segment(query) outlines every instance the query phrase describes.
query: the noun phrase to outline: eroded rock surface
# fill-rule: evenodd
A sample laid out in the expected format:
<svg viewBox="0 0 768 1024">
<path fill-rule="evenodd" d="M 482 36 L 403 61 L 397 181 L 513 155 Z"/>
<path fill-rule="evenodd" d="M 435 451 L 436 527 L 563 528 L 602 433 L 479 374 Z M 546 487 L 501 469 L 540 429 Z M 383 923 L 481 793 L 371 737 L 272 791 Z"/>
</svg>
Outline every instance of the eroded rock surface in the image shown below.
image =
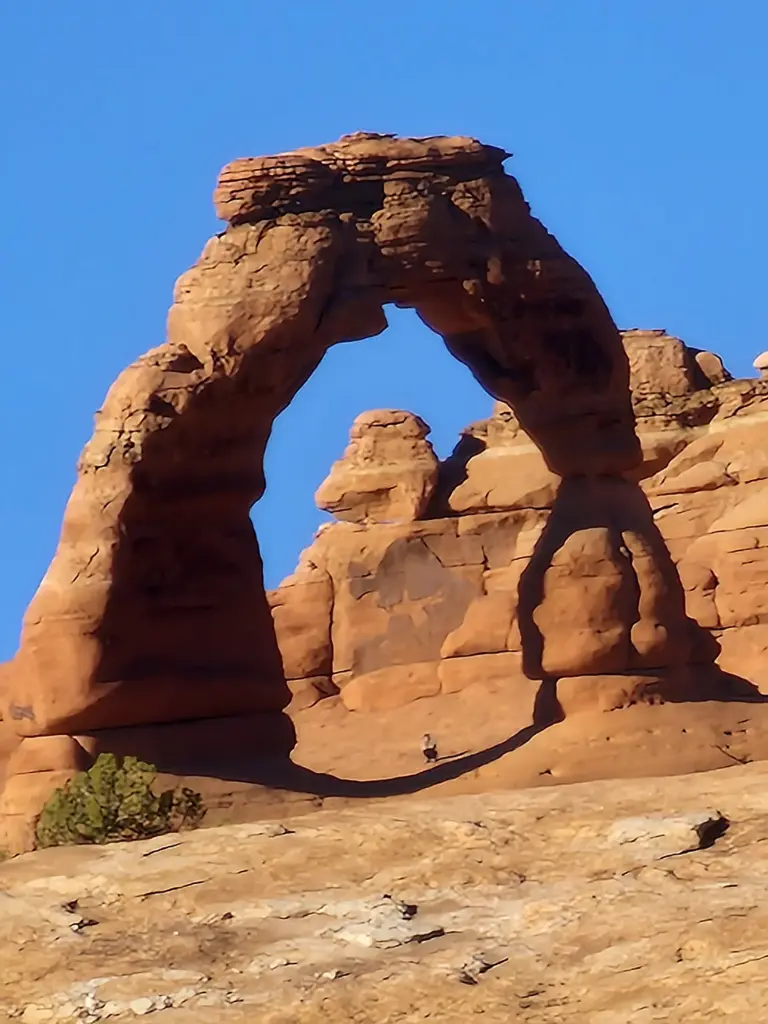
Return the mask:
<svg viewBox="0 0 768 1024">
<path fill-rule="evenodd" d="M 438 460 L 427 438 L 429 427 L 416 415 L 402 410 L 374 410 L 357 416 L 350 431 L 350 443 L 342 459 L 334 464 L 329 475 L 315 494 L 316 505 L 343 521 L 362 523 L 371 522 L 410 522 L 419 518 L 426 510 L 435 487 L 438 473 Z"/>
<path fill-rule="evenodd" d="M 372 514 L 366 523 L 325 526 L 302 559 L 331 584 L 332 597 L 325 649 L 328 683 L 340 688 L 343 704 L 356 711 L 383 710 L 500 678 L 528 693 L 524 680 L 556 679 L 561 714 L 664 700 L 757 699 L 768 689 L 764 666 L 767 641 L 764 602 L 763 532 L 768 535 L 765 446 L 768 387 L 763 381 L 733 381 L 716 355 L 692 349 L 663 331 L 632 331 L 622 334 L 631 369 L 632 399 L 644 461 L 623 476 L 562 479 L 552 472 L 508 405 L 497 401 L 490 418 L 467 427 L 453 455 L 441 464 L 433 498 L 414 523 L 393 524 Z M 291 580 L 270 597 L 278 605 L 295 587 Z M 355 444 L 363 443 L 365 416 L 356 423 Z M 276 616 L 278 645 L 296 642 L 287 640 Z"/>
<path fill-rule="evenodd" d="M 765 381 L 731 381 L 720 360 L 660 331 L 619 333 L 590 278 L 531 214 L 517 183 L 503 171 L 504 151 L 464 138 L 402 139 L 360 132 L 334 144 L 233 163 L 220 176 L 214 202 L 228 227 L 208 242 L 198 263 L 177 281 L 166 341 L 130 365 L 111 386 L 81 459 L 55 556 L 25 616 L 19 652 L 2 672 L 3 718 L 22 740 L 0 802 L 0 819 L 25 831 L 50 791 L 101 750 L 138 754 L 168 772 L 281 784 L 291 770 L 297 718 L 331 701 L 343 713 L 387 715 L 417 701 L 441 700 L 506 686 L 520 697 L 518 711 L 537 729 L 579 713 L 666 702 L 759 700 L 764 659 L 762 463 Z M 412 307 L 498 402 L 490 419 L 468 429 L 451 458 L 437 466 L 424 423 L 411 412 L 380 410 L 355 422 L 349 449 L 321 489 L 319 503 L 339 517 L 308 547 L 294 576 L 266 597 L 259 548 L 248 513 L 264 490 L 263 455 L 272 424 L 333 344 L 366 338 L 384 329 L 386 302 Z"/>
<path fill-rule="evenodd" d="M 264 490 L 263 455 L 273 422 L 311 375 L 331 345 L 377 335 L 387 326 L 383 308 L 389 302 L 414 309 L 493 396 L 508 403 L 556 475 L 616 475 L 637 465 L 640 457 L 628 389 L 628 359 L 610 314 L 588 275 L 533 216 L 515 179 L 504 172 L 505 151 L 468 138 L 402 139 L 359 132 L 333 143 L 269 157 L 238 159 L 222 170 L 213 201 L 227 228 L 208 241 L 199 260 L 176 284 L 165 341 L 136 360 L 114 381 L 96 418 L 94 434 L 81 454 L 56 553 L 27 611 L 5 694 L 9 717 L 19 736 L 80 735 L 96 748 L 125 743 L 120 730 L 135 728 L 133 747 L 180 748 L 188 722 L 212 723 L 201 749 L 207 754 L 226 737 L 221 756 L 230 757 L 245 719 L 254 723 L 243 757 L 288 756 L 294 744 L 290 729 L 271 727 L 290 702 L 308 703 L 328 685 L 326 622 L 308 628 L 307 650 L 294 640 L 307 627 L 307 603 L 323 607 L 323 584 L 296 586 L 307 600 L 273 600 L 282 635 L 294 638 L 281 656 L 264 590 L 260 555 L 249 512 Z M 434 469 L 419 422 L 406 418 L 419 467 L 398 487 L 368 471 L 362 495 L 356 491 L 366 459 L 362 437 L 329 484 L 328 505 L 354 519 L 386 513 L 411 520 L 429 500 Z M 409 567 L 388 592 L 392 609 L 400 584 L 430 622 L 424 634 L 435 659 L 448 632 L 459 625 L 470 597 L 479 595 L 477 572 L 457 580 L 421 541 L 408 546 Z M 331 684 L 363 660 L 367 673 L 411 663 L 414 628 L 395 614 L 384 646 L 333 635 Z M 27 776 L 0 799 L 0 817 L 32 796 Z M 421 580 L 445 577 L 447 617 Z M 179 723 L 175 742 L 166 728 Z"/>
<path fill-rule="evenodd" d="M 166 341 L 127 367 L 110 389 L 82 455 L 55 556 L 26 614 L 6 699 L 20 735 L 73 733 L 280 711 L 292 696 L 284 683 L 263 588 L 260 555 L 248 512 L 264 489 L 262 458 L 273 420 L 310 376 L 331 344 L 374 336 L 386 327 L 383 304 L 410 305 L 493 395 L 510 403 L 556 473 L 614 473 L 633 466 L 639 457 L 627 387 L 627 360 L 614 324 L 591 279 L 532 215 L 515 180 L 504 172 L 505 152 L 466 138 L 403 139 L 360 132 L 335 143 L 270 157 L 236 160 L 221 172 L 215 196 L 216 210 L 229 226 L 208 242 L 197 264 L 177 281 Z"/>
<path fill-rule="evenodd" d="M 178 1024 L 313 1024 L 330 1020 L 375 1024 L 392 1020 L 489 1021 L 642 1024 L 652 1019 L 762 1021 L 768 1012 L 765 978 L 768 864 L 764 855 L 766 772 L 760 765 L 686 777 L 613 782 L 417 801 L 367 804 L 264 823 L 227 826 L 139 843 L 37 852 L 0 866 L 0 1014 L 25 1021 L 131 1021 L 147 1013 Z"/>
</svg>

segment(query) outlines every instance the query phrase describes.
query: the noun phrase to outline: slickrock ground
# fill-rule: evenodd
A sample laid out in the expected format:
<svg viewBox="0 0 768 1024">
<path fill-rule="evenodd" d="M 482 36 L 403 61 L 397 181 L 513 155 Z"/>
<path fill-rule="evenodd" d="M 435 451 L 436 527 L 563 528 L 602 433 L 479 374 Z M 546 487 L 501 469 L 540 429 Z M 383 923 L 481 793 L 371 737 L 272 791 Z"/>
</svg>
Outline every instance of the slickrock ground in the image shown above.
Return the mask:
<svg viewBox="0 0 768 1024">
<path fill-rule="evenodd" d="M 268 823 L 226 826 L 134 844 L 35 852 L 0 865 L 0 1015 L 26 1022 L 128 1020 L 155 1013 L 166 1024 L 298 1024 L 320 1022 L 579 1022 L 615 1024 L 722 1020 L 755 1024 L 768 1018 L 768 903 L 768 766 L 752 765 L 696 775 L 420 800 L 362 803 Z M 404 913 L 385 894 L 414 907 Z"/>
</svg>

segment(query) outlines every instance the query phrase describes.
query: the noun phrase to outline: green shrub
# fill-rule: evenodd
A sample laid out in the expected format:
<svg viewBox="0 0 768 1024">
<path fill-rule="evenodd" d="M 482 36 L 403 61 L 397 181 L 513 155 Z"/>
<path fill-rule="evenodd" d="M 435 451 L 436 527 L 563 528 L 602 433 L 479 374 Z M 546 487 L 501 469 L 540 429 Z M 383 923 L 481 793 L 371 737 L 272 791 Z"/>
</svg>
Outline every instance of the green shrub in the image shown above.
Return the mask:
<svg viewBox="0 0 768 1024">
<path fill-rule="evenodd" d="M 101 844 L 116 841 L 145 839 L 165 833 L 198 827 L 204 816 L 205 810 L 200 794 L 186 788 L 164 791 L 158 795 L 151 789 L 157 774 L 155 766 L 144 763 L 133 757 L 126 757 L 121 764 L 113 754 L 101 754 L 88 771 L 79 773 L 63 787 L 55 791 L 42 810 L 36 825 L 36 838 L 38 848 L 74 844 Z"/>
</svg>

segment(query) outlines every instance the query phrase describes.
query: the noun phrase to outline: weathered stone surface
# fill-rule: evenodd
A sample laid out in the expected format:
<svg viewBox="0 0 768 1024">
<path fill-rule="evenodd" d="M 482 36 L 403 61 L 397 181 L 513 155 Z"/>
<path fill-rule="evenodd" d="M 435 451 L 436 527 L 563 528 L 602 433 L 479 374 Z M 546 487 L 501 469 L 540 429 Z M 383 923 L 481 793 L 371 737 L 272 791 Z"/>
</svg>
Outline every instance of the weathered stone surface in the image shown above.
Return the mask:
<svg viewBox="0 0 768 1024">
<path fill-rule="evenodd" d="M 357 523 L 380 522 L 410 522 L 420 518 L 427 507 L 437 481 L 438 461 L 430 443 L 426 439 L 430 429 L 420 418 L 409 412 L 398 410 L 374 410 L 357 416 L 350 431 L 350 443 L 342 459 L 334 464 L 328 477 L 316 492 L 315 499 L 318 507 L 332 513 L 339 519 Z"/>
<path fill-rule="evenodd" d="M 54 790 L 66 784 L 76 773 L 75 769 L 63 769 L 54 771 L 40 771 L 8 776 L 0 798 L 0 818 L 20 816 L 36 818 Z"/>
<path fill-rule="evenodd" d="M 516 695 L 516 729 L 577 717 L 594 725 L 601 711 L 646 710 L 657 701 L 744 701 L 765 687 L 759 629 L 768 620 L 765 499 L 768 381 L 731 381 L 718 359 L 660 331 L 618 333 L 588 277 L 532 217 L 498 150 L 462 139 L 399 140 L 362 134 L 325 147 L 233 164 L 222 173 L 216 201 L 230 226 L 207 245 L 198 264 L 178 281 L 166 341 L 130 366 L 112 386 L 82 457 L 55 557 L 25 617 L 21 648 L 6 674 L 5 717 L 23 737 L 82 736 L 85 750 L 137 753 L 177 774 L 196 773 L 243 778 L 243 752 L 285 762 L 294 736 L 290 715 L 394 716 L 407 703 L 414 721 L 430 701 L 471 703 Z M 386 302 L 413 307 L 498 401 L 490 418 L 467 429 L 452 456 L 437 468 L 423 420 L 404 411 L 382 410 L 357 418 L 348 451 L 321 489 L 319 500 L 342 520 L 319 532 L 294 575 L 267 598 L 248 510 L 264 489 L 262 459 L 272 423 L 334 343 L 363 338 L 383 330 Z M 21 814 L 20 794 L 33 778 L 27 813 L 65 766 L 41 760 L 36 772 L 12 775 L 5 810 Z M 591 751 L 571 774 L 614 770 L 608 757 Z"/>
<path fill-rule="evenodd" d="M 768 620 L 761 551 L 768 538 L 768 510 L 761 481 L 768 478 L 765 438 L 768 389 L 759 381 L 731 381 L 716 356 L 689 349 L 679 340 L 658 331 L 624 333 L 633 369 L 633 400 L 645 462 L 625 479 L 561 480 L 550 472 L 507 405 L 496 403 L 491 418 L 468 426 L 454 454 L 441 465 L 437 491 L 423 521 L 394 528 L 378 524 L 325 530 L 308 551 L 332 581 L 332 636 L 334 679 L 343 689 L 357 678 L 393 667 L 438 663 L 443 693 L 458 692 L 475 683 L 494 685 L 498 678 L 560 679 L 563 711 L 569 714 L 671 700 L 730 699 L 731 682 L 710 672 L 719 653 L 722 669 L 761 688 L 767 679 L 759 667 L 762 644 L 745 638 L 742 670 L 734 653 L 743 648 L 728 631 Z M 396 676 L 387 675 L 387 708 L 409 701 L 408 686 L 397 687 Z M 507 652 L 519 652 L 517 664 L 498 668 Z M 359 710 L 367 705 L 354 686 L 349 695 Z M 700 369 L 708 366 L 716 385 Z"/>
<path fill-rule="evenodd" d="M 166 341 L 128 367 L 110 389 L 78 466 L 78 478 L 65 513 L 58 550 L 27 612 L 6 701 L 17 709 L 16 726 L 24 736 L 66 733 L 280 711 L 289 701 L 248 510 L 264 489 L 262 458 L 273 421 L 314 370 L 330 345 L 378 334 L 385 326 L 384 303 L 411 306 L 494 396 L 510 405 L 554 473 L 617 473 L 635 466 L 640 455 L 629 401 L 627 360 L 617 330 L 588 276 L 533 217 L 515 180 L 504 173 L 505 152 L 465 138 L 402 139 L 362 132 L 335 143 L 271 157 L 236 161 L 221 172 L 215 206 L 229 227 L 208 242 L 197 264 L 177 281 Z M 437 644 L 458 624 L 451 612 Z"/>
<path fill-rule="evenodd" d="M 307 558 L 290 577 L 283 581 L 279 589 L 271 591 L 268 596 L 285 677 L 288 682 L 313 677 L 330 677 L 332 669 L 332 652 L 330 634 L 333 597 L 333 587 L 330 575 Z"/>
<path fill-rule="evenodd" d="M 444 467 L 442 472 L 450 478 L 454 473 L 465 476 L 449 493 L 446 500 L 447 509 L 459 513 L 484 512 L 492 510 L 524 508 L 547 508 L 554 502 L 560 478 L 548 468 L 539 450 L 522 429 L 510 406 L 496 402 L 490 419 L 468 427 L 464 446 L 460 445 Z M 463 457 L 463 447 L 467 447 L 467 440 L 475 443 L 468 446 L 470 452 L 475 451 L 468 459 Z"/>
<path fill-rule="evenodd" d="M 667 677 L 661 675 L 596 674 L 592 675 L 563 677 L 557 682 L 557 697 L 563 712 L 567 715 L 593 711 L 613 711 L 639 704 L 657 704 L 674 695 L 674 690 Z"/>
<path fill-rule="evenodd" d="M 460 626 L 448 635 L 442 645 L 440 653 L 445 658 L 486 653 L 498 653 L 510 650 L 520 650 L 520 632 L 517 623 L 517 608 L 518 596 L 515 588 L 495 590 L 478 598 L 469 605 Z"/>
<path fill-rule="evenodd" d="M 731 380 L 718 355 L 688 348 L 682 341 L 661 331 L 623 331 L 622 339 L 630 364 L 630 384 L 643 461 L 626 474 L 633 480 L 642 480 L 658 473 L 695 438 L 717 413 L 717 403 L 710 386 Z M 507 403 L 496 402 L 491 417 L 467 427 L 453 455 L 441 467 L 437 511 L 461 513 L 520 508 L 546 508 L 554 503 L 560 480 L 551 470 Z"/>
<path fill-rule="evenodd" d="M 442 693 L 449 694 L 460 692 L 472 686 L 480 686 L 494 690 L 505 686 L 517 694 L 522 708 L 533 710 L 533 701 L 539 684 L 529 680 L 524 676 L 522 668 L 522 657 L 520 652 L 503 651 L 498 653 L 484 653 L 473 656 L 447 657 L 440 662 L 438 671 Z"/>
<path fill-rule="evenodd" d="M 639 399 L 656 393 L 676 397 L 688 395 L 695 390 L 695 362 L 683 341 L 668 335 L 662 330 L 639 330 L 622 331 L 622 341 L 629 357 L 632 392 Z"/>
<path fill-rule="evenodd" d="M 573 532 L 554 555 L 542 579 L 542 599 L 533 612 L 533 620 L 542 640 L 541 670 L 544 675 L 561 676 L 608 673 L 626 671 L 629 666 L 629 636 L 633 594 L 625 556 L 616 545 L 608 528 L 594 528 Z"/>
<path fill-rule="evenodd" d="M 90 767 L 92 760 L 91 752 L 87 748 L 88 744 L 69 736 L 51 736 L 49 737 L 28 737 L 23 740 L 9 758 L 6 770 L 9 775 L 17 775 L 53 771 L 81 771 Z"/>
<path fill-rule="evenodd" d="M 397 708 L 424 697 L 433 697 L 439 694 L 441 689 L 437 662 L 421 662 L 394 666 L 357 675 L 344 685 L 341 691 L 341 698 L 346 708 L 351 711 L 379 711 Z"/>
<path fill-rule="evenodd" d="M 322 700 L 338 695 L 339 689 L 328 676 L 321 676 L 288 680 L 288 686 L 292 695 L 291 701 L 286 709 L 287 713 L 292 714 L 313 707 Z"/>
<path fill-rule="evenodd" d="M 699 382 L 705 387 L 725 383 L 733 379 L 720 357 L 716 353 L 688 348 L 692 353 L 698 370 L 704 379 Z"/>
<path fill-rule="evenodd" d="M 535 790 L 328 807 L 300 817 L 219 827 L 131 844 L 38 852 L 0 865 L 0 1017 L 13 1021 L 29 1007 L 56 1008 L 57 1020 L 87 1021 L 94 1006 L 108 1007 L 118 1021 L 135 1019 L 130 1008 L 156 1007 L 153 1017 L 192 1024 L 321 1024 L 330 1020 L 357 1024 L 434 1019 L 446 1024 L 470 1021 L 581 1024 L 645 1024 L 654 1017 L 676 1024 L 703 1021 L 761 1022 L 768 1012 L 765 981 L 768 865 L 764 853 L 766 771 L 760 764 L 691 776 L 602 782 Z M 62 903 L 75 899 L 96 925 L 73 936 Z M 407 921 L 384 892 L 417 908 Z"/>
<path fill-rule="evenodd" d="M 758 354 L 753 362 L 753 366 L 760 374 L 762 378 L 768 376 L 768 351 Z"/>
</svg>

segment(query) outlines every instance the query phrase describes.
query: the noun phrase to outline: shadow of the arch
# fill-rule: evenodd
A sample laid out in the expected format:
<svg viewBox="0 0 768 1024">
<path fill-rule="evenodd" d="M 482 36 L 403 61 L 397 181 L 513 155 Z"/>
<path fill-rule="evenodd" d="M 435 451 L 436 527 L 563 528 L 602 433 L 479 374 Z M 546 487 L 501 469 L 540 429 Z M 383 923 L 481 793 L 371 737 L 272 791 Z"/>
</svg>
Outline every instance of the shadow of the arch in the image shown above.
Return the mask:
<svg viewBox="0 0 768 1024">
<path fill-rule="evenodd" d="M 578 477 L 562 479 L 550 515 L 529 562 L 521 576 L 518 589 L 518 613 L 523 655 L 523 672 L 530 679 L 547 679 L 544 663 L 544 638 L 536 621 L 536 613 L 545 599 L 545 577 L 557 554 L 571 537 L 579 532 L 597 528 L 608 529 L 617 548 L 622 544 L 622 533 L 630 532 L 640 537 L 650 552 L 665 587 L 665 610 L 672 626 L 685 641 L 672 664 L 631 664 L 614 673 L 655 676 L 669 672 L 669 680 L 662 678 L 649 686 L 648 694 L 661 702 L 692 703 L 709 701 L 759 703 L 768 701 L 755 685 L 743 678 L 723 671 L 715 664 L 721 648 L 718 639 L 686 614 L 683 586 L 667 546 L 654 520 L 652 509 L 642 488 L 631 480 L 617 477 Z M 640 582 L 633 566 L 629 575 L 634 577 L 634 591 L 628 611 L 630 624 L 640 620 Z M 574 589 L 574 601 L 579 599 Z"/>
<path fill-rule="evenodd" d="M 557 678 L 542 671 L 543 639 L 534 617 L 544 598 L 544 577 L 556 554 L 575 532 L 598 527 L 639 533 L 653 554 L 675 607 L 685 617 L 682 584 L 641 487 L 616 477 L 564 479 L 549 518 L 519 585 L 519 614 L 525 675 L 540 680 L 532 723 L 497 744 L 413 774 L 372 780 L 347 779 L 301 767 L 290 760 L 296 739 L 293 723 L 284 710 L 290 699 L 263 582 L 258 542 L 248 513 L 261 488 L 260 457 L 267 440 L 251 431 L 246 440 L 254 446 L 252 477 L 227 480 L 225 464 L 212 489 L 211 478 L 190 478 L 181 465 L 178 475 L 168 473 L 168 462 L 195 429 L 195 407 L 181 422 L 151 436 L 123 513 L 121 543 L 116 553 L 113 592 L 100 628 L 104 653 L 100 667 L 105 692 L 88 708 L 95 721 L 116 722 L 114 728 L 78 728 L 117 754 L 131 754 L 152 762 L 162 773 L 214 778 L 307 795 L 363 799 L 413 794 L 466 775 L 518 749 L 564 717 L 557 697 Z M 686 620 L 698 643 L 691 686 L 662 688 L 661 700 L 675 702 L 719 701 L 762 702 L 768 699 L 746 680 L 720 671 L 714 663 L 719 647 L 709 632 Z M 205 588 L 218 578 L 238 581 L 231 606 L 223 604 L 218 614 L 205 600 Z M 155 635 L 165 662 L 136 654 L 136 624 L 125 618 L 125 608 L 144 609 L 140 632 L 144 645 Z M 173 672 L 169 694 L 186 693 L 184 707 L 164 706 L 161 683 Z M 195 635 L 195 599 L 208 626 L 212 614 L 217 634 Z M 226 441 L 206 435 L 213 460 L 226 455 Z M 221 628 L 232 630 L 231 661 L 222 658 Z M 166 585 L 171 605 L 167 618 L 157 614 Z M 209 430 L 209 405 L 202 404 L 200 434 Z M 237 711 L 215 711 L 223 692 L 223 707 L 231 706 L 233 692 L 240 703 Z M 136 718 L 135 707 L 150 708 L 155 720 Z M 230 506 L 210 507 L 224 494 L 231 497 Z M 236 624 L 225 621 L 232 606 L 240 617 Z M 170 624 L 178 630 L 171 644 L 164 630 Z M 237 382 L 225 385 L 236 396 Z M 177 604 L 180 593 L 188 603 Z"/>
<path fill-rule="evenodd" d="M 254 718 L 201 722 L 175 723 L 147 728 L 130 728 L 91 733 L 98 744 L 119 756 L 129 754 L 152 763 L 161 772 L 168 775 L 206 777 L 256 785 L 310 796 L 370 799 L 419 793 L 439 784 L 462 777 L 520 748 L 563 718 L 552 680 L 545 680 L 540 686 L 535 699 L 531 723 L 507 738 L 482 750 L 454 758 L 412 774 L 369 780 L 348 779 L 312 770 L 292 762 L 286 752 L 258 753 L 258 738 L 283 730 L 285 742 L 292 736 L 292 725 L 287 715 L 265 715 Z"/>
</svg>

